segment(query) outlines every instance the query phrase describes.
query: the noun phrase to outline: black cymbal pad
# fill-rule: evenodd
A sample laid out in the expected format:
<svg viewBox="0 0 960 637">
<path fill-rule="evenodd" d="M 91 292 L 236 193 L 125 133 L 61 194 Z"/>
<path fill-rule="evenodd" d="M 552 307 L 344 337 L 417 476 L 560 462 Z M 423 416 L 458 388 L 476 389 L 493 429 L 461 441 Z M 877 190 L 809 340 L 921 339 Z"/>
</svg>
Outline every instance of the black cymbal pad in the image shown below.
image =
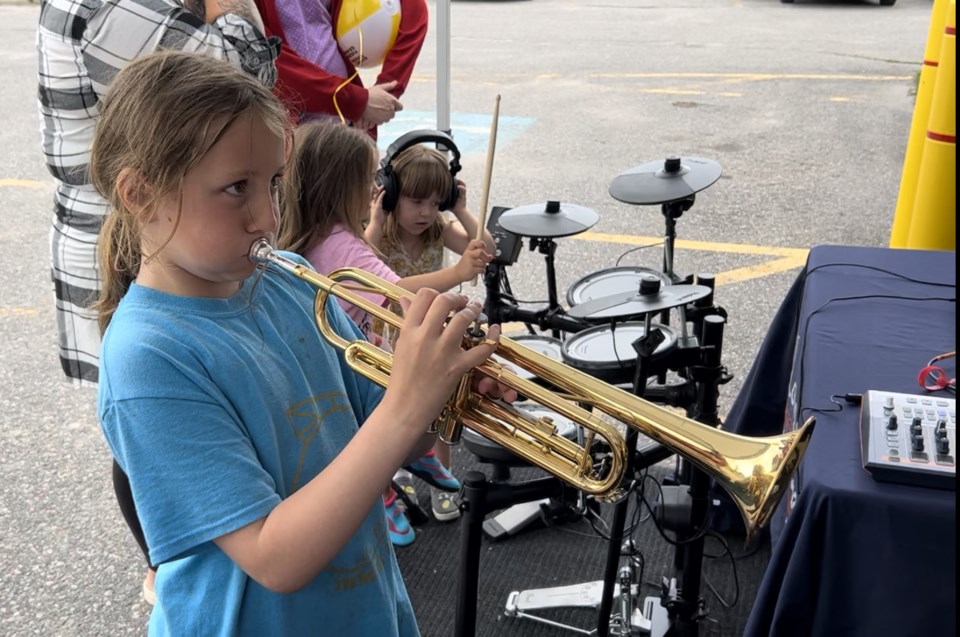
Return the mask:
<svg viewBox="0 0 960 637">
<path fill-rule="evenodd" d="M 671 157 L 664 160 L 652 161 L 630 169 L 615 177 L 608 189 L 610 195 L 619 201 L 630 204 L 653 205 L 684 199 L 708 187 L 718 180 L 722 173 L 722 169 L 718 163 L 710 159 L 691 157 Z"/>
<path fill-rule="evenodd" d="M 586 301 L 571 308 L 567 313 L 569 317 L 589 320 L 598 320 L 621 319 L 657 312 L 674 307 L 688 304 L 708 296 L 711 292 L 710 287 L 698 285 L 673 285 L 661 288 L 653 294 L 641 294 L 637 292 L 621 293 Z"/>
<path fill-rule="evenodd" d="M 600 216 L 592 209 L 574 204 L 550 201 L 546 202 L 516 207 L 501 213 L 498 222 L 501 228 L 517 235 L 531 237 L 560 237 L 578 234 L 587 230 L 598 222 Z"/>
</svg>

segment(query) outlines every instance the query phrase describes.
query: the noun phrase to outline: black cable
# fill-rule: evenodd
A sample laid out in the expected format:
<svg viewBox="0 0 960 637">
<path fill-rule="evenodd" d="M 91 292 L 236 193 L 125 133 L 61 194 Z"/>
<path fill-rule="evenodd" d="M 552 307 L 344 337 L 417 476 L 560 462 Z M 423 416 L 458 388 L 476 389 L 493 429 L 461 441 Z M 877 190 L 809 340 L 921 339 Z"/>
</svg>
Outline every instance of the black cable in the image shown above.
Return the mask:
<svg viewBox="0 0 960 637">
<path fill-rule="evenodd" d="M 838 262 L 821 264 L 809 269 L 805 269 L 801 275 L 798 286 L 805 286 L 807 278 L 820 269 L 836 267 L 848 267 L 861 268 L 883 273 L 903 280 L 922 285 L 951 288 L 955 290 L 955 284 L 944 283 L 918 279 L 881 267 L 849 262 Z M 851 297 L 838 297 L 827 301 L 808 315 L 800 335 L 802 341 L 800 361 L 798 370 L 797 393 L 798 404 L 802 405 L 803 399 L 802 393 L 804 356 L 806 345 L 806 335 L 811 317 L 834 301 L 867 299 L 865 298 L 889 298 L 899 300 L 904 299 L 891 295 L 882 295 L 876 294 Z M 813 411 L 823 413 L 829 413 L 841 410 L 843 405 L 839 405 L 840 409 L 825 408 L 827 409 L 799 407 L 798 418 L 803 421 L 803 411 Z M 802 300 L 797 303 L 794 325 L 799 324 L 803 306 Z M 955 302 L 955 298 L 945 298 L 933 297 L 914 300 L 938 300 L 950 302 Z M 831 402 L 835 402 L 831 396 Z M 854 402 L 847 398 L 848 402 Z"/>
<path fill-rule="evenodd" d="M 615 263 L 615 267 L 618 267 L 623 257 L 632 252 L 638 251 L 644 249 L 663 245 L 665 241 L 658 241 L 658 242 L 650 244 L 635 247 L 627 250 L 620 254 Z"/>
<path fill-rule="evenodd" d="M 704 582 L 714 595 L 723 607 L 729 609 L 734 607 L 739 602 L 740 592 L 740 588 L 738 574 L 736 566 L 736 560 L 728 544 L 723 536 L 716 532 L 711 530 L 708 535 L 718 540 L 724 548 L 723 552 L 718 555 L 710 555 L 705 552 L 704 556 L 710 559 L 715 559 L 727 555 L 730 560 L 735 587 L 735 591 L 733 601 L 728 602 L 724 599 L 710 582 L 705 573 L 703 575 Z"/>
<path fill-rule="evenodd" d="M 509 283 L 506 268 L 502 269 L 501 284 L 501 296 L 510 300 L 518 304 L 546 304 L 550 302 L 546 300 L 538 301 L 530 301 L 517 299 L 512 293 Z"/>
<path fill-rule="evenodd" d="M 716 629 L 718 637 L 723 637 L 722 623 L 718 619 L 710 617 L 703 618 L 708 622 L 713 623 L 717 625 Z"/>
<path fill-rule="evenodd" d="M 639 497 L 650 513 L 657 531 L 666 542 L 674 547 L 686 545 L 703 538 L 711 532 L 713 513 L 712 507 L 708 509 L 708 513 L 701 528 L 695 530 L 692 535 L 683 539 L 674 539 L 666 535 L 666 531 L 662 526 L 661 522 L 654 513 L 649 502 L 643 494 L 641 489 Z M 663 502 L 664 498 L 662 487 L 659 481 L 655 478 L 646 474 L 641 481 L 642 482 L 649 478 L 657 485 L 659 491 L 660 501 Z"/>
<path fill-rule="evenodd" d="M 498 270 L 500 274 L 499 280 L 501 295 L 506 296 L 518 303 L 520 303 L 513 296 L 505 266 Z M 529 323 L 523 322 L 529 335 L 536 335 L 537 333 L 533 326 Z"/>
<path fill-rule="evenodd" d="M 595 526 L 593 522 L 585 515 L 581 518 L 592 527 L 593 533 L 589 533 L 561 526 L 556 527 L 558 532 L 564 533 L 599 541 L 609 541 L 609 536 L 598 530 Z"/>
<path fill-rule="evenodd" d="M 609 526 L 606 520 L 599 516 L 597 516 L 607 529 L 607 533 L 598 529 L 594 521 L 585 515 L 584 517 L 595 533 L 601 538 L 607 541 L 612 541 L 609 531 Z M 628 537 L 633 535 L 639 525 L 639 521 L 636 520 L 638 511 L 634 510 L 633 515 L 634 519 L 629 526 L 625 527 L 621 533 L 622 537 Z M 625 497 L 629 499 L 630 493 L 635 490 L 636 481 L 627 487 Z"/>
<path fill-rule="evenodd" d="M 742 560 L 751 557 L 757 553 L 762 547 L 764 543 L 757 540 L 752 548 L 748 551 L 740 555 L 735 555 L 733 556 L 735 560 Z"/>
<path fill-rule="evenodd" d="M 637 488 L 639 489 L 643 489 L 643 484 L 646 478 L 649 474 L 649 466 L 644 467 L 643 472 L 640 476 L 640 483 Z M 638 525 L 642 523 L 651 518 L 651 514 L 648 512 L 638 520 Z M 639 498 L 636 498 L 636 506 L 639 510 L 640 506 L 640 502 Z"/>
<path fill-rule="evenodd" d="M 801 347 L 799 357 L 797 388 L 797 401 L 800 406 L 803 402 L 803 391 L 805 352 L 807 344 L 807 334 L 811 319 L 831 304 L 837 302 L 871 299 L 887 299 L 903 301 L 905 297 L 888 294 L 867 294 L 842 297 L 835 297 L 827 300 L 807 315 L 800 332 Z M 803 411 L 814 411 L 825 413 L 840 411 L 843 407 L 831 397 L 831 401 L 838 405 L 841 409 L 800 407 L 798 411 L 798 419 L 803 421 Z M 908 299 L 912 302 L 923 301 L 956 302 L 955 297 L 921 297 Z M 799 308 L 802 303 L 798 305 L 798 320 L 799 318 Z M 869 269 L 882 270 L 878 267 Z M 822 267 L 836 264 L 826 264 Z M 912 281 L 916 280 L 903 277 Z"/>
<path fill-rule="evenodd" d="M 814 272 L 820 269 L 831 267 L 857 267 L 881 272 L 910 282 L 938 287 L 942 287 L 955 288 L 955 284 L 937 282 L 918 279 L 880 267 L 856 263 L 840 262 L 822 264 L 805 271 L 801 278 L 801 285 L 803 285 L 807 277 Z"/>
</svg>

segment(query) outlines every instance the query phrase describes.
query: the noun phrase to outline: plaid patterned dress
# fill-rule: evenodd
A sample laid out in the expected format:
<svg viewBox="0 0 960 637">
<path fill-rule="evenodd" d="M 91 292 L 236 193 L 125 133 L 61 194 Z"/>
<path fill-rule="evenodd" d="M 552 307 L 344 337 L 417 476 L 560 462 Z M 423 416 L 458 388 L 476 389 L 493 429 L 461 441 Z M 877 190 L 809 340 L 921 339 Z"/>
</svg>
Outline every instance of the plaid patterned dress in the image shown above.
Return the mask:
<svg viewBox="0 0 960 637">
<path fill-rule="evenodd" d="M 101 97 L 117 71 L 135 58 L 162 48 L 194 51 L 231 61 L 272 87 L 275 81 L 274 62 L 280 50 L 277 38 L 266 39 L 247 19 L 228 13 L 208 24 L 172 0 L 43 0 L 37 34 L 39 92 L 38 97 L 43 149 L 47 167 L 57 182 L 50 239 L 52 276 L 55 292 L 61 365 L 66 375 L 80 385 L 98 382 L 99 334 L 90 304 L 97 298 L 100 280 L 96 260 L 97 236 L 108 205 L 89 182 L 88 161 Z M 171 126 L 189 124 L 171 122 Z"/>
<path fill-rule="evenodd" d="M 442 235 L 435 241 L 425 246 L 417 259 L 412 258 L 399 243 L 384 237 L 381 242 L 381 252 L 384 261 L 394 273 L 403 278 L 439 271 L 443 268 L 444 247 Z M 372 332 L 378 335 L 387 343 L 392 343 L 396 337 L 395 330 L 378 319 L 374 319 Z M 394 304 L 393 311 L 402 313 L 399 307 Z"/>
</svg>

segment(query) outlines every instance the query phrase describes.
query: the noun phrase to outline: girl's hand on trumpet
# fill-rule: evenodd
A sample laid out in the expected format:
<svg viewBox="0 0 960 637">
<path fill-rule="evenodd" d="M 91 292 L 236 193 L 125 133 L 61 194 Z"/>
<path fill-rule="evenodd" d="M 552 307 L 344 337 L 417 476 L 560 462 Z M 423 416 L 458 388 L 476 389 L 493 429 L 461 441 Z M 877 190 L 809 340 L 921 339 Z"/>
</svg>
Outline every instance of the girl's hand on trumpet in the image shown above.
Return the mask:
<svg viewBox="0 0 960 637">
<path fill-rule="evenodd" d="M 408 423 L 422 432 L 439 414 L 452 395 L 461 377 L 488 359 L 499 342 L 500 326 L 490 326 L 485 340 L 469 350 L 464 350 L 462 344 L 464 333 L 479 318 L 482 307 L 479 301 L 468 301 L 466 296 L 453 292 L 442 293 L 423 287 L 412 300 L 406 297 L 399 299 L 404 313 L 404 324 L 394 350 L 393 364 L 389 383 L 381 404 L 401 422 Z M 476 373 L 473 384 L 474 389 L 495 398 L 501 398 L 509 402 L 516 399 L 516 393 L 493 379 Z"/>
</svg>

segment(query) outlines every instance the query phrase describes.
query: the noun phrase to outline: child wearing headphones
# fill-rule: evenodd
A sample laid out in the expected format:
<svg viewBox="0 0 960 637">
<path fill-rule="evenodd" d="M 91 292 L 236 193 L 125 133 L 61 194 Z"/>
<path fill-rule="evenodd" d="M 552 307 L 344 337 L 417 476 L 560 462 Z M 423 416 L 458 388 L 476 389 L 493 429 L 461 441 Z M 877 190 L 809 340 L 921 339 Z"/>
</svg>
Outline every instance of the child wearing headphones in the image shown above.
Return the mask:
<svg viewBox="0 0 960 637">
<path fill-rule="evenodd" d="M 391 270 L 400 276 L 410 278 L 434 275 L 443 271 L 443 253 L 445 248 L 461 255 L 460 264 L 467 260 L 477 274 L 483 271 L 495 249 L 492 235 L 484 228 L 483 240 L 477 240 L 478 219 L 466 208 L 466 184 L 455 176 L 460 169 L 458 150 L 449 137 L 438 131 L 411 131 L 398 139 L 387 151 L 378 174 L 380 185 L 371 219 L 365 230 L 366 241 L 381 252 Z M 450 492 L 431 484 L 431 509 L 436 520 L 449 521 L 459 518 L 459 510 Z M 434 447 L 439 467 L 450 467 L 450 447 L 438 440 Z M 395 479 L 409 494 L 412 490 L 411 480 L 401 472 Z M 435 478 L 446 486 L 460 485 L 455 478 L 435 474 Z M 454 156 L 449 161 L 443 152 L 424 143 L 438 143 Z M 442 213 L 448 209 L 456 219 L 448 219 Z M 435 466 L 415 467 L 435 473 Z M 474 278 L 470 275 L 457 283 Z"/>
<path fill-rule="evenodd" d="M 444 291 L 483 272 L 490 256 L 483 241 L 475 241 L 463 247 L 463 255 L 456 265 L 408 275 L 396 273 L 385 264 L 376 250 L 365 240 L 364 231 L 373 207 L 378 207 L 384 189 L 375 187 L 374 180 L 379 158 L 375 142 L 362 131 L 330 121 L 303 124 L 294 132 L 294 147 L 284 193 L 278 247 L 301 254 L 323 275 L 347 266 L 362 269 L 411 291 L 428 288 Z M 423 457 L 408 465 L 409 470 L 435 488 L 456 492 L 461 487 L 459 482 L 431 450 Z M 415 533 L 402 509 L 396 492 L 389 486 L 384 493 L 390 538 L 395 545 L 409 545 L 415 538 Z M 343 307 L 369 340 L 383 348 L 392 345 L 374 326 L 370 316 L 359 308 L 342 301 Z M 372 293 L 361 293 L 375 302 L 386 305 L 388 299 Z M 448 170 L 448 184 L 453 181 Z"/>
</svg>

